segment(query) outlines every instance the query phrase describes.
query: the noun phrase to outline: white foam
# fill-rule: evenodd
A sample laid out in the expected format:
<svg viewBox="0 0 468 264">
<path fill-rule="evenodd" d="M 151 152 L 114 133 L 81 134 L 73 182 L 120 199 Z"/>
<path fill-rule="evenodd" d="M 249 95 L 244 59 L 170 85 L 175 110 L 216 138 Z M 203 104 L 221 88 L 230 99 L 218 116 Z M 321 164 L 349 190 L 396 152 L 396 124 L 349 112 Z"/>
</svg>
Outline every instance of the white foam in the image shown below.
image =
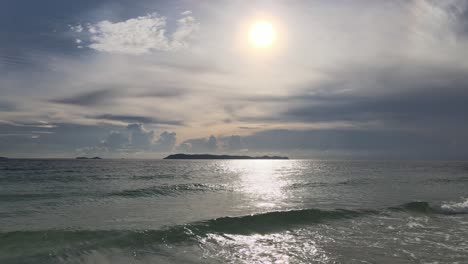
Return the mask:
<svg viewBox="0 0 468 264">
<path fill-rule="evenodd" d="M 468 199 L 465 199 L 465 201 L 457 203 L 455 202 L 453 202 L 441 205 L 441 208 L 443 212 L 450 213 L 468 213 Z"/>
</svg>

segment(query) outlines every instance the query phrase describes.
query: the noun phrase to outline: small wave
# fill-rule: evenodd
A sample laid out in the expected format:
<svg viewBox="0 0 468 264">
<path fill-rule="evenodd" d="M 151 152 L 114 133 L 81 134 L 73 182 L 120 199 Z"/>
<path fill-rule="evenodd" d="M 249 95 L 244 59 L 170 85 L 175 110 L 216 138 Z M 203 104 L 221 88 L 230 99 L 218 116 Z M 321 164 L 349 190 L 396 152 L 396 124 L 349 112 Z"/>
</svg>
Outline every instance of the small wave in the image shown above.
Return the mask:
<svg viewBox="0 0 468 264">
<path fill-rule="evenodd" d="M 352 179 L 350 180 L 343 181 L 337 182 L 309 182 L 295 183 L 288 186 L 288 188 L 293 189 L 297 189 L 311 187 L 317 187 L 338 186 L 346 186 L 365 185 L 369 184 L 372 182 L 368 179 Z"/>
<path fill-rule="evenodd" d="M 459 183 L 468 182 L 468 177 L 464 176 L 460 177 L 450 178 L 443 178 L 429 179 L 428 182 L 437 183 Z"/>
<path fill-rule="evenodd" d="M 28 200 L 49 199 L 56 199 L 61 198 L 67 195 L 68 194 L 52 193 L 19 193 L 15 194 L 0 194 L 0 201 L 6 201 L 10 202 Z"/>
<path fill-rule="evenodd" d="M 464 200 L 466 201 L 460 202 L 451 202 L 440 205 L 431 205 L 430 203 L 422 201 L 418 201 L 406 203 L 398 207 L 391 207 L 388 209 L 392 210 L 412 212 L 430 214 L 442 214 L 446 215 L 459 214 L 468 214 L 468 199 Z"/>
<path fill-rule="evenodd" d="M 131 197 L 157 196 L 159 195 L 163 196 L 167 196 L 174 195 L 187 192 L 198 192 L 219 191 L 223 191 L 230 190 L 227 186 L 223 185 L 207 184 L 193 183 L 191 184 L 183 184 L 169 185 L 153 186 L 155 187 L 136 189 L 119 191 L 110 193 L 109 196 L 117 196 L 130 198 Z"/>
<path fill-rule="evenodd" d="M 293 189 L 297 189 L 313 187 L 324 187 L 330 185 L 330 183 L 320 182 L 307 182 L 305 183 L 294 183 L 286 187 L 286 188 Z"/>
<path fill-rule="evenodd" d="M 413 201 L 415 202 L 411 202 L 403 204 L 397 207 L 392 207 L 388 208 L 391 210 L 402 211 L 410 212 L 425 213 L 436 213 L 436 211 L 428 202 L 420 201 Z"/>
</svg>

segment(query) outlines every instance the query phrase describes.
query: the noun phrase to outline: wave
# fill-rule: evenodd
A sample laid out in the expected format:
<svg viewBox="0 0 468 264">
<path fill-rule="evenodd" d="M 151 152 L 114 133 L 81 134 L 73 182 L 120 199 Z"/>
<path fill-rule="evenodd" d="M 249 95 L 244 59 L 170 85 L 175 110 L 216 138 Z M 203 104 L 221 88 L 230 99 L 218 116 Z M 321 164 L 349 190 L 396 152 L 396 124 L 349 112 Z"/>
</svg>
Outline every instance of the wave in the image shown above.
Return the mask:
<svg viewBox="0 0 468 264">
<path fill-rule="evenodd" d="M 379 211 L 371 210 L 350 210 L 340 209 L 332 210 L 310 209 L 303 209 L 299 210 L 278 211 L 235 217 L 224 217 L 201 222 L 190 227 L 198 231 L 243 234 L 254 233 L 268 233 L 280 229 L 285 229 L 296 226 L 303 225 L 307 225 L 326 221 L 344 219 L 357 217 L 370 214 L 377 214 Z"/>
<path fill-rule="evenodd" d="M 367 210 L 336 210 L 302 209 L 303 210 L 276 211 L 259 214 L 231 217 L 224 217 L 182 225 L 174 226 L 160 230 L 144 230 L 140 231 L 114 230 L 105 231 L 101 230 L 74 230 L 20 231 L 0 233 L 0 260 L 5 259 L 25 256 L 31 260 L 47 256 L 52 251 L 59 255 L 79 254 L 95 250 L 119 248 L 155 248 L 166 244 L 198 242 L 199 238 L 215 233 L 228 234 L 239 234 L 266 233 L 283 230 L 302 225 L 308 225 L 325 221 L 344 219 L 362 216 L 366 214 L 373 214 L 378 212 Z M 3 252 L 1 248 L 10 248 L 9 252 Z"/>
<path fill-rule="evenodd" d="M 468 182 L 468 177 L 466 176 L 461 176 L 463 177 L 447 178 L 443 178 L 429 179 L 428 182 L 437 183 L 461 183 Z"/>
<path fill-rule="evenodd" d="M 64 193 L 16 193 L 14 194 L 0 194 L 0 201 L 5 202 L 11 202 L 27 200 L 50 199 L 57 199 L 62 198 L 66 196 L 70 196 L 70 194 Z"/>
<path fill-rule="evenodd" d="M 288 186 L 288 188 L 293 189 L 299 189 L 304 188 L 315 187 L 342 186 L 346 186 L 365 185 L 370 184 L 373 182 L 369 179 L 353 179 L 349 180 L 336 182 L 310 182 L 294 183 Z"/>
<path fill-rule="evenodd" d="M 388 209 L 392 210 L 412 212 L 420 213 L 433 214 L 451 215 L 458 214 L 468 214 L 468 199 L 464 200 L 466 201 L 460 202 L 451 202 L 443 203 L 439 205 L 431 205 L 430 203 L 423 201 L 418 201 L 406 203 L 398 207 L 391 207 Z"/>
<path fill-rule="evenodd" d="M 275 211 L 257 214 L 218 218 L 182 225 L 178 225 L 159 230 L 111 230 L 107 231 L 101 230 L 62 230 L 28 231 L 0 232 L 0 256 L 0 260 L 25 256 L 32 259 L 46 256 L 52 251 L 59 255 L 78 254 L 99 249 L 128 248 L 155 248 L 165 245 L 179 243 L 197 243 L 201 237 L 205 237 L 211 234 L 264 234 L 317 224 L 375 215 L 388 214 L 394 212 L 401 212 L 413 214 L 441 214 L 446 215 L 468 213 L 468 198 L 464 201 L 457 203 L 447 203 L 440 206 L 433 206 L 423 201 L 406 203 L 396 207 L 391 207 L 378 210 L 369 210 L 365 209 L 357 210 L 340 209 L 326 210 L 314 208 L 284 211 Z M 2 250 L 8 248 L 12 250 Z"/>
<path fill-rule="evenodd" d="M 229 216 L 211 219 L 182 225 L 174 226 L 161 230 L 139 231 L 62 231 L 58 230 L 44 231 L 22 231 L 6 233 L 0 233 L 0 245 L 15 236 L 21 236 L 32 234 L 32 238 L 27 240 L 34 240 L 34 235 L 38 235 L 37 239 L 45 236 L 49 238 L 63 238 L 67 233 L 72 239 L 81 237 L 88 238 L 111 236 L 117 235 L 117 237 L 126 236 L 135 236 L 139 239 L 157 238 L 180 237 L 188 235 L 203 235 L 209 233 L 232 233 L 236 234 L 251 233 L 266 233 L 280 229 L 286 229 L 291 227 L 361 217 L 372 215 L 386 214 L 397 211 L 411 213 L 438 214 L 467 213 L 468 207 L 468 199 L 460 203 L 451 203 L 440 206 L 432 206 L 428 202 L 420 201 L 406 203 L 396 207 L 391 207 L 378 210 L 366 209 L 350 210 L 352 209 L 338 209 L 328 210 L 315 208 L 281 211 L 274 211 L 256 214 L 237 216 Z M 21 240 L 26 238 L 22 237 Z"/>
<path fill-rule="evenodd" d="M 168 196 L 186 192 L 198 192 L 221 191 L 229 191 L 230 189 L 225 185 L 208 184 L 194 183 L 189 184 L 181 184 L 169 185 L 153 186 L 155 187 L 136 189 L 119 191 L 110 193 L 109 196 L 131 197 L 156 196 L 154 195 Z"/>
<path fill-rule="evenodd" d="M 429 214 L 436 213 L 436 212 L 435 208 L 431 206 L 428 202 L 420 201 L 413 201 L 415 202 L 411 202 L 403 204 L 397 207 L 393 207 L 387 208 L 391 211 L 403 211 L 408 212 L 425 213 Z"/>
<path fill-rule="evenodd" d="M 0 194 L 0 201 L 12 202 L 30 200 L 42 200 L 57 199 L 73 197 L 84 197 L 97 198 L 109 196 L 114 196 L 128 198 L 134 198 L 150 196 L 172 196 L 185 193 L 198 192 L 230 191 L 234 190 L 226 185 L 204 184 L 196 183 L 191 184 L 186 184 L 164 185 L 147 188 L 125 190 L 99 194 L 100 193 L 85 192 L 75 193 L 77 192 L 51 193 L 12 193 Z"/>
</svg>

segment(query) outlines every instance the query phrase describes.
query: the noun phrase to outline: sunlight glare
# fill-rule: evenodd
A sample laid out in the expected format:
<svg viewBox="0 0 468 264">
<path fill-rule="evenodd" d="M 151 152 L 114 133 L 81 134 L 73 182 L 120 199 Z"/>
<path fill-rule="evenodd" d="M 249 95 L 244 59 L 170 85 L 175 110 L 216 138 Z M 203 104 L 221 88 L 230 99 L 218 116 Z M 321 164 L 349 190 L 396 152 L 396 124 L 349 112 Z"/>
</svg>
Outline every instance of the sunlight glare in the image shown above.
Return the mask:
<svg viewBox="0 0 468 264">
<path fill-rule="evenodd" d="M 255 47 L 262 48 L 266 48 L 272 46 L 276 38 L 276 34 L 275 30 L 273 26 L 270 22 L 266 21 L 258 21 L 251 25 L 249 32 L 249 37 L 250 41 Z"/>
</svg>

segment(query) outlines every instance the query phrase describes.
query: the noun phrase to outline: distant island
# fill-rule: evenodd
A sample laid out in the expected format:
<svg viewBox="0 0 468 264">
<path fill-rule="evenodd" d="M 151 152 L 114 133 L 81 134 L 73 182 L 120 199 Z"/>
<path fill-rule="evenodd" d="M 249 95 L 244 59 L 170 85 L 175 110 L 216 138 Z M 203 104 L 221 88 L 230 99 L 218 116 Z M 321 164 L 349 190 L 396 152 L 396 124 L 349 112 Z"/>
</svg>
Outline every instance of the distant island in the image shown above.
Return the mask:
<svg viewBox="0 0 468 264">
<path fill-rule="evenodd" d="M 286 160 L 290 159 L 288 157 L 272 156 L 250 157 L 252 156 L 242 156 L 222 155 L 200 154 L 174 154 L 166 157 L 163 159 L 244 159 L 253 159 L 257 160 L 261 159 L 274 160 Z"/>
<path fill-rule="evenodd" d="M 90 159 L 99 160 L 103 158 L 97 157 L 90 158 L 86 157 L 77 157 L 74 159 L 85 160 Z"/>
<path fill-rule="evenodd" d="M 8 158 L 6 157 L 0 157 L 0 160 L 8 160 Z"/>
</svg>

